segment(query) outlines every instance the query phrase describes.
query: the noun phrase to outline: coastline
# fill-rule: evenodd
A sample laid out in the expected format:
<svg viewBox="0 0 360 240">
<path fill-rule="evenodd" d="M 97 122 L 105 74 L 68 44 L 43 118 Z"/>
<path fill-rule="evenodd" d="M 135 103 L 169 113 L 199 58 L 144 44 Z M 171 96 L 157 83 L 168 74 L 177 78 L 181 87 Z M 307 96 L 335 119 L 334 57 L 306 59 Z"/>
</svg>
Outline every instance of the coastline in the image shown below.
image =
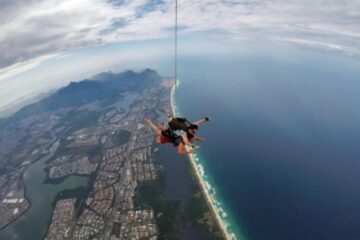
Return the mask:
<svg viewBox="0 0 360 240">
<path fill-rule="evenodd" d="M 10 225 L 20 218 L 22 216 L 32 207 L 32 203 L 31 202 L 26 195 L 25 190 L 26 192 L 26 185 L 24 188 L 24 199 L 26 199 L 27 200 L 29 205 L 22 213 L 12 220 L 6 224 L 4 226 L 0 227 L 0 233 L 3 229 L 4 230 Z"/>
<path fill-rule="evenodd" d="M 221 216 L 219 211 L 216 206 L 216 199 L 212 196 L 211 195 L 207 189 L 207 183 L 203 177 L 203 175 L 199 167 L 196 162 L 197 159 L 193 153 L 189 154 L 188 153 L 188 157 L 193 171 L 196 177 L 196 179 L 200 187 L 201 191 L 205 198 L 208 206 L 223 235 L 224 239 L 229 240 L 235 240 L 236 238 L 235 234 L 230 232 L 229 232 L 227 224 Z M 176 116 L 176 107 L 174 99 L 175 94 L 176 82 L 172 87 L 170 99 L 171 110 L 173 115 Z"/>
<path fill-rule="evenodd" d="M 28 196 L 27 195 L 27 185 L 25 184 L 24 177 L 25 172 L 26 172 L 31 165 L 36 163 L 36 162 L 41 160 L 43 158 L 47 156 L 46 154 L 42 156 L 41 156 L 30 165 L 27 168 L 23 173 L 21 176 L 23 184 L 24 184 L 24 198 L 28 203 L 28 207 L 21 213 L 15 218 L 6 224 L 1 227 L 0 228 L 0 233 L 3 229 L 4 231 L 6 228 L 17 220 L 27 212 L 32 207 L 32 203 Z"/>
<path fill-rule="evenodd" d="M 23 215 L 32 214 L 30 210 L 34 207 L 36 208 L 39 204 L 36 203 L 40 201 L 33 200 L 34 194 L 29 193 L 29 183 L 24 179 L 27 171 L 33 171 L 30 169 L 35 169 L 46 174 L 44 166 L 49 159 L 53 157 L 57 150 L 58 144 L 57 146 L 58 140 L 50 147 L 51 152 L 41 157 L 30 165 L 28 167 L 22 176 L 24 184 L 24 198 L 28 201 L 29 205 L 26 210 L 25 210 L 18 216 L 0 229 L 0 239 L 9 239 L 13 237 L 16 232 L 16 228 L 22 224 L 29 217 Z M 49 198 L 52 208 L 53 209 L 54 205 L 63 192 L 69 191 L 80 190 L 78 189 L 83 188 L 83 185 L 78 187 L 69 189 L 65 189 L 58 191 L 54 198 Z M 38 238 L 44 238 L 46 235 L 52 220 L 53 210 L 51 211 L 50 218 L 44 226 L 46 226 L 46 231 L 44 235 L 40 233 L 36 235 L 42 235 Z M 59 184 L 69 177 L 85 177 L 83 176 L 74 176 L 70 175 L 65 177 L 61 182 L 55 183 L 46 183 L 45 179 L 41 179 L 40 184 L 43 185 L 49 184 L 55 186 Z M 40 176 L 36 172 L 27 173 L 30 179 L 33 175 Z M 18 237 L 22 239 L 27 239 L 21 233 Z M 41 213 L 42 216 L 45 213 Z M 36 167 L 33 165 L 37 164 Z M 78 191 L 76 191 L 77 195 Z"/>
</svg>

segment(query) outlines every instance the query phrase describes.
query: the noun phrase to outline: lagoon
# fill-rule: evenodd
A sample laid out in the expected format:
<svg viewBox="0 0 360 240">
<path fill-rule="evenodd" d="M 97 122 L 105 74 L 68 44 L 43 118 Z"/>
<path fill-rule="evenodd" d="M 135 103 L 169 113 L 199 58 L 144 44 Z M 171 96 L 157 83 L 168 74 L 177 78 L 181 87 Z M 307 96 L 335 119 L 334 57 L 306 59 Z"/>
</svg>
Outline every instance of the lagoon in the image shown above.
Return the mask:
<svg viewBox="0 0 360 240">
<path fill-rule="evenodd" d="M 87 187 L 88 177 L 84 176 L 70 176 L 63 181 L 57 184 L 50 184 L 44 183 L 47 174 L 44 169 L 46 167 L 46 163 L 53 155 L 57 148 L 52 147 L 51 153 L 31 165 L 25 172 L 23 177 L 26 188 L 25 194 L 27 199 L 31 202 L 31 207 L 22 215 L 4 229 L 0 231 L 0 239 L 38 240 L 44 239 L 51 220 L 52 214 L 54 207 L 53 203 L 56 197 L 60 192 L 77 188 L 81 186 Z"/>
</svg>

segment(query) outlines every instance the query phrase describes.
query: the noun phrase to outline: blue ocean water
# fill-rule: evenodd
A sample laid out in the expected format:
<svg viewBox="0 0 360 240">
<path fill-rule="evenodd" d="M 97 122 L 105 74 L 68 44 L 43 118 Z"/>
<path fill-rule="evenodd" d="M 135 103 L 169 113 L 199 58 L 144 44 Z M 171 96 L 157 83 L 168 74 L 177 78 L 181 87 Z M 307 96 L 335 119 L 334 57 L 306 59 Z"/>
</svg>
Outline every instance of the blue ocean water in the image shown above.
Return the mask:
<svg viewBox="0 0 360 240">
<path fill-rule="evenodd" d="M 211 116 L 213 120 L 200 128 L 199 135 L 207 139 L 199 151 L 208 176 L 230 218 L 238 233 L 251 240 L 265 240 L 360 239 L 360 107 L 360 60 L 353 57 L 342 56 L 337 53 L 330 53 L 290 47 L 285 49 L 280 46 L 254 47 L 244 52 L 208 54 L 196 56 L 181 56 L 179 63 L 179 73 L 180 85 L 177 90 L 176 102 L 182 113 L 192 121 L 205 116 Z"/>
</svg>

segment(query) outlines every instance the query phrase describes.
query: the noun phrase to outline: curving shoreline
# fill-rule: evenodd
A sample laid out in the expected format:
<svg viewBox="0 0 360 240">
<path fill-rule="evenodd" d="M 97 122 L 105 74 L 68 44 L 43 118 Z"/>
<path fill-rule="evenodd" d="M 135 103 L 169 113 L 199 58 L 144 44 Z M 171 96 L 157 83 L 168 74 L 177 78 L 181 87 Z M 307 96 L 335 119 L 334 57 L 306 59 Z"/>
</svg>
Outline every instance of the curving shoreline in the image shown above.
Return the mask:
<svg viewBox="0 0 360 240">
<path fill-rule="evenodd" d="M 46 184 L 44 181 L 46 173 L 44 170 L 44 165 L 47 159 L 51 158 L 56 151 L 55 150 L 44 156 L 29 166 L 23 175 L 23 178 L 25 191 L 24 195 L 29 203 L 29 207 L 16 218 L 1 229 L 0 234 L 0 239 L 12 239 L 16 233 L 20 239 L 43 239 L 50 224 L 53 205 L 53 201 L 58 197 L 59 193 L 66 191 L 68 189 L 66 184 L 69 184 L 76 179 L 80 178 L 81 181 L 85 182 L 82 176 L 69 176 L 73 179 L 63 181 L 59 184 Z M 79 186 L 87 186 L 80 181 Z M 36 228 L 33 227 L 33 222 L 36 221 Z M 25 174 L 27 174 L 26 180 L 25 178 Z M 39 195 L 38 193 L 45 193 Z M 73 182 L 77 184 L 77 181 Z M 65 186 L 61 185 L 65 183 Z"/>
<path fill-rule="evenodd" d="M 31 202 L 26 195 L 26 185 L 24 188 L 24 198 L 28 203 L 28 207 L 20 214 L 15 218 L 6 224 L 1 227 L 0 228 L 0 232 L 5 229 L 10 225 L 20 218 L 23 215 L 32 207 L 32 203 Z"/>
<path fill-rule="evenodd" d="M 10 225 L 13 223 L 26 213 L 32 207 L 32 203 L 29 197 L 28 196 L 27 189 L 27 185 L 25 184 L 24 177 L 25 172 L 26 172 L 31 165 L 36 163 L 38 161 L 42 161 L 40 160 L 48 155 L 45 155 L 40 157 L 36 160 L 25 170 L 21 176 L 22 180 L 22 182 L 24 185 L 24 193 L 23 197 L 28 203 L 28 207 L 22 211 L 19 215 L 9 222 L 1 227 L 0 228 L 0 232 L 5 229 Z"/>
<path fill-rule="evenodd" d="M 207 183 L 203 177 L 203 174 L 196 162 L 196 158 L 194 154 L 188 154 L 189 159 L 192 167 L 192 169 L 196 177 L 196 179 L 200 186 L 200 188 L 206 200 L 206 202 L 221 231 L 225 240 L 233 240 L 237 239 L 234 233 L 231 233 L 228 229 L 228 227 L 226 223 L 220 214 L 220 210 L 216 207 L 216 199 L 212 196 L 211 195 L 207 189 Z M 171 109 L 173 115 L 176 116 L 176 108 L 174 96 L 175 96 L 175 84 L 174 84 L 171 91 L 170 101 Z"/>
</svg>

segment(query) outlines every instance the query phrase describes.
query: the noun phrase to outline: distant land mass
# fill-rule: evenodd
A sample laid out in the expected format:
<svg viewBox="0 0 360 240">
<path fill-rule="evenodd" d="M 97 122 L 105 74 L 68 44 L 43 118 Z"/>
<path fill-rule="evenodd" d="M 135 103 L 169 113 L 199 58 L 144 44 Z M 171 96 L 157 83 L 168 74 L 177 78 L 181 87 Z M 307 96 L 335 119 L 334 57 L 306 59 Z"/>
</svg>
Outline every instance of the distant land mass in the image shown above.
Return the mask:
<svg viewBox="0 0 360 240">
<path fill-rule="evenodd" d="M 18 111 L 25 106 L 27 106 L 33 103 L 39 102 L 41 100 L 55 92 L 57 90 L 51 89 L 46 91 L 38 93 L 35 93 L 31 96 L 27 96 L 18 98 L 15 102 L 12 103 L 0 108 L 0 122 L 5 118 L 6 118 L 12 115 Z"/>
<path fill-rule="evenodd" d="M 0 120 L 0 239 L 183 239 L 222 239 L 222 235 L 184 158 L 180 158 L 172 148 L 170 154 L 163 154 L 155 144 L 153 133 L 143 124 L 144 118 L 150 118 L 159 123 L 166 121 L 165 113 L 170 109 L 170 94 L 173 84 L 172 80 L 159 76 L 155 70 L 146 69 L 140 72 L 128 71 L 120 73 L 104 72 L 79 82 L 73 82 L 37 102 L 24 107 L 9 117 Z M 182 189 L 174 189 L 185 193 L 180 199 L 170 199 L 164 189 L 179 188 L 179 184 Z M 168 176 L 174 174 L 170 171 L 181 172 L 182 176 L 175 185 Z"/>
</svg>

